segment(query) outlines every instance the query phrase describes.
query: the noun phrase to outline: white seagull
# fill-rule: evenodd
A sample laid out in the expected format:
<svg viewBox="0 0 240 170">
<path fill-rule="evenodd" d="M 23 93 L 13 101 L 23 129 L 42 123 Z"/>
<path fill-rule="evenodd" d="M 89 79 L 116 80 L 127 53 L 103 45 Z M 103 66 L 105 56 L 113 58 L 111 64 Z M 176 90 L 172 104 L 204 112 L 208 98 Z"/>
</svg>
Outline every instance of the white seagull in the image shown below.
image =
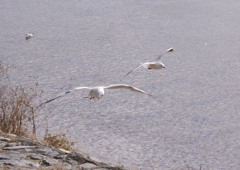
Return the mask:
<svg viewBox="0 0 240 170">
<path fill-rule="evenodd" d="M 153 69 L 160 69 L 165 68 L 165 65 L 162 63 L 161 58 L 165 53 L 174 51 L 174 49 L 172 48 L 170 48 L 164 52 L 159 56 L 158 57 L 155 61 L 151 62 L 146 62 L 142 64 L 139 65 L 139 66 L 132 70 L 127 73 L 124 77 L 124 78 L 132 72 L 136 70 L 141 67 L 144 67 L 150 70 Z"/>
<path fill-rule="evenodd" d="M 27 33 L 26 32 L 25 37 L 27 41 L 28 39 L 33 38 L 34 34 L 33 36 L 33 33 Z"/>
<path fill-rule="evenodd" d="M 94 98 L 100 99 L 104 94 L 104 90 L 107 89 L 127 89 L 136 92 L 140 93 L 145 94 L 159 101 L 156 97 L 144 91 L 132 86 L 124 84 L 112 84 L 114 85 L 105 86 L 89 87 L 77 87 L 71 90 L 67 91 L 64 93 L 58 96 L 43 103 L 38 106 L 42 106 L 42 105 L 50 102 L 63 96 L 64 95 L 76 90 L 80 90 L 85 89 L 90 90 L 88 96 L 87 96 L 83 98 L 96 99 Z"/>
</svg>

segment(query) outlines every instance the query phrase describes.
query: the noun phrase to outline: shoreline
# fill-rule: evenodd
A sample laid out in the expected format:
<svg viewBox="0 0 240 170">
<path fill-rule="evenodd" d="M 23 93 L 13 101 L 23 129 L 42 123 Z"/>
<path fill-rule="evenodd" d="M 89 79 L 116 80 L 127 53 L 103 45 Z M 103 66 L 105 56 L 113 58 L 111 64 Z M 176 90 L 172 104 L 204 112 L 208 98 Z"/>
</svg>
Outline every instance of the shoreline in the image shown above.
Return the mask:
<svg viewBox="0 0 240 170">
<path fill-rule="evenodd" d="M 30 169 L 34 169 L 65 170 L 74 170 L 72 169 L 87 170 L 97 169 L 102 170 L 128 170 L 121 166 L 115 165 L 111 165 L 101 162 L 94 160 L 88 156 L 81 153 L 80 152 L 70 151 L 48 145 L 45 145 L 40 142 L 33 140 L 29 138 L 12 134 L 8 134 L 4 135 L 0 135 L 0 167 L 3 169 L 11 169 L 9 170 L 18 169 L 28 170 Z"/>
</svg>

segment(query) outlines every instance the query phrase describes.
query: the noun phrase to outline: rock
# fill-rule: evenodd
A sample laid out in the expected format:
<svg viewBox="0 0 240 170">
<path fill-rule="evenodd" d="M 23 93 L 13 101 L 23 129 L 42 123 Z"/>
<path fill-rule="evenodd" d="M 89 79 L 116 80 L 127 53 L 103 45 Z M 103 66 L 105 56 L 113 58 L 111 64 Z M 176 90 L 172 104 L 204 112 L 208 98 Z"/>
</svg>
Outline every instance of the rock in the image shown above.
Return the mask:
<svg viewBox="0 0 240 170">
<path fill-rule="evenodd" d="M 79 169 L 96 169 L 97 166 L 93 164 L 89 163 L 83 163 L 85 164 L 81 164 L 79 167 Z"/>
<path fill-rule="evenodd" d="M 20 160 L 21 159 L 17 160 L 0 160 L 0 166 L 13 166 L 20 167 L 24 167 L 28 168 L 26 167 L 33 168 L 39 168 L 40 166 L 40 164 L 29 160 L 23 160 L 25 159 Z"/>
<path fill-rule="evenodd" d="M 10 151 L 8 152 L 4 152 L 0 153 L 0 160 L 10 160 L 10 159 L 14 160 L 26 158 L 24 156 L 24 155 L 18 153 L 20 152 L 14 151 Z"/>
<path fill-rule="evenodd" d="M 13 147 L 4 147 L 1 149 L 6 150 L 15 150 L 28 149 L 34 149 L 37 147 L 33 146 L 15 146 Z"/>
<path fill-rule="evenodd" d="M 56 159 L 65 159 L 66 157 L 66 155 L 65 155 L 60 154 L 53 157 Z"/>
<path fill-rule="evenodd" d="M 7 142 L 0 142 L 0 149 L 2 149 L 5 145 L 6 147 Z"/>
<path fill-rule="evenodd" d="M 42 160 L 40 164 L 42 166 L 51 166 L 51 164 L 45 160 Z"/>
<path fill-rule="evenodd" d="M 17 135 L 13 134 L 7 134 L 7 136 L 14 137 L 14 138 L 19 137 Z"/>
<path fill-rule="evenodd" d="M 3 137 L 0 136 L 0 141 L 8 142 L 12 140 L 11 139 Z"/>
<path fill-rule="evenodd" d="M 31 153 L 40 154 L 46 156 L 53 157 L 53 158 L 58 155 L 59 155 L 59 153 L 55 151 L 54 151 L 50 148 L 35 149 L 27 149 L 29 148 L 23 150 L 23 152 L 27 153 Z"/>
<path fill-rule="evenodd" d="M 92 169 L 107 170 L 126 170 L 121 167 L 113 166 L 106 164 L 91 158 L 80 153 L 74 152 L 70 152 L 63 149 L 56 148 L 52 146 L 48 146 L 24 137 L 14 137 L 16 138 L 11 137 L 12 140 L 4 137 L 0 136 L 0 145 L 2 149 L 0 152 L 0 168 L 11 170 L 20 170 L 47 169 L 52 170 L 56 169 L 71 170 L 88 170 Z"/>
<path fill-rule="evenodd" d="M 55 165 L 59 163 L 59 161 L 53 158 L 47 157 L 46 158 L 45 156 L 44 161 L 50 164 L 51 165 Z"/>
<path fill-rule="evenodd" d="M 7 144 L 3 147 L 12 147 L 16 146 L 16 143 L 14 142 L 8 142 L 10 143 L 5 143 Z"/>
<path fill-rule="evenodd" d="M 69 154 L 71 152 L 64 149 L 59 148 L 58 150 L 62 152 L 62 153 Z"/>
<path fill-rule="evenodd" d="M 60 163 L 59 163 L 53 167 L 55 167 L 55 169 L 69 170 L 72 170 L 77 168 L 73 168 L 75 167 L 70 164 L 66 162 L 62 162 Z"/>
<path fill-rule="evenodd" d="M 95 164 L 93 161 L 89 160 L 83 155 L 79 153 L 73 152 L 71 153 L 69 153 L 66 158 L 66 159 L 70 159 L 74 160 L 80 164 L 88 163 L 92 163 Z"/>
<path fill-rule="evenodd" d="M 9 170 L 36 170 L 36 168 L 32 169 L 34 168 L 27 168 L 19 167 L 21 168 L 16 167 L 12 166 L 14 167 L 9 166 L 8 165 L 6 169 Z"/>
<path fill-rule="evenodd" d="M 44 158 L 44 156 L 36 154 L 31 154 L 27 156 L 28 159 L 37 160 L 43 160 Z"/>
<path fill-rule="evenodd" d="M 28 168 L 30 167 L 26 168 L 22 167 L 8 166 L 4 166 L 3 169 L 3 170 L 36 170 L 36 168 Z M 6 169 L 4 169 L 4 168 L 5 168 Z"/>
<path fill-rule="evenodd" d="M 27 138 L 23 137 L 19 137 L 16 141 L 17 145 L 33 146 L 45 146 L 43 145 L 39 142 L 33 141 Z"/>
</svg>

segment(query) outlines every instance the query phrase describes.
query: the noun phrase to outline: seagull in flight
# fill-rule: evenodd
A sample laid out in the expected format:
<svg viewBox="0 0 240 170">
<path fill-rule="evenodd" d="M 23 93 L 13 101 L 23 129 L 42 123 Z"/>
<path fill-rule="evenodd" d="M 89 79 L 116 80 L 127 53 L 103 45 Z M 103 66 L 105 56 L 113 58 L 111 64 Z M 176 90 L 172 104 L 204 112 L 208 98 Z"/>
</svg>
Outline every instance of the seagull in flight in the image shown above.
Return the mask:
<svg viewBox="0 0 240 170">
<path fill-rule="evenodd" d="M 34 34 L 33 36 L 33 33 L 27 33 L 26 32 L 25 37 L 27 41 L 28 39 L 33 38 Z"/>
<path fill-rule="evenodd" d="M 43 106 L 41 105 L 46 104 L 55 100 L 69 93 L 77 90 L 81 90 L 85 89 L 89 90 L 89 95 L 83 98 L 96 99 L 94 98 L 99 99 L 104 96 L 105 90 L 106 89 L 127 89 L 136 92 L 144 94 L 149 96 L 153 98 L 154 99 L 158 100 L 160 102 L 156 97 L 144 91 L 132 86 L 124 84 L 114 84 L 112 85 L 106 86 L 88 87 L 77 87 L 62 94 L 41 104 L 38 106 Z"/>
<path fill-rule="evenodd" d="M 149 70 L 154 69 L 160 69 L 165 68 L 165 66 L 162 62 L 161 59 L 164 54 L 170 52 L 174 51 L 174 49 L 172 48 L 170 48 L 164 52 L 158 56 L 158 57 L 155 61 L 151 62 L 146 62 L 142 64 L 139 65 L 139 66 L 132 70 L 127 73 L 124 77 L 124 78 L 132 72 L 140 68 L 141 67 L 143 67 L 149 69 Z"/>
</svg>

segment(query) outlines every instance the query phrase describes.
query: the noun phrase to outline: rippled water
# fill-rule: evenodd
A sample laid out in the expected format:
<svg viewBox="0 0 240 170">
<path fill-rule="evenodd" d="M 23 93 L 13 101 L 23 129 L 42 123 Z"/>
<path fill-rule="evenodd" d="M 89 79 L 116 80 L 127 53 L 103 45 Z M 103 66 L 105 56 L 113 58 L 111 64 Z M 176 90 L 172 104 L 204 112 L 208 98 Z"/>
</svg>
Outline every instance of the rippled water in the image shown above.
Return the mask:
<svg viewBox="0 0 240 170">
<path fill-rule="evenodd" d="M 39 118 L 46 120 L 50 133 L 66 132 L 75 142 L 79 149 L 101 160 L 123 164 L 132 168 L 145 170 L 160 169 L 175 169 L 188 166 L 199 170 L 200 164 L 203 169 L 240 169 L 240 115 L 239 111 L 240 95 L 240 50 L 240 22 L 239 17 L 240 2 L 236 0 L 203 1 L 189 0 L 152 0 L 148 1 L 138 0 L 91 0 L 40 0 L 34 1 L 0 0 L 0 59 L 9 64 L 13 64 L 17 67 L 10 72 L 11 81 L 28 86 L 39 80 L 40 88 L 45 90 L 44 98 L 48 99 L 57 95 L 70 87 L 81 86 L 107 85 L 118 82 L 127 72 L 142 62 L 155 59 L 161 52 L 171 47 L 175 47 L 175 52 L 167 55 L 162 59 L 167 68 L 159 71 L 140 69 L 130 75 L 124 82 L 142 89 L 157 96 L 162 100 L 160 104 L 146 96 L 127 91 L 119 90 L 107 91 L 104 97 L 100 100 L 92 100 L 82 99 L 88 92 L 82 91 L 67 95 L 47 105 Z M 34 32 L 35 37 L 27 42 L 24 38 L 24 34 Z M 43 134 L 46 125 L 39 125 L 39 134 Z"/>
</svg>

